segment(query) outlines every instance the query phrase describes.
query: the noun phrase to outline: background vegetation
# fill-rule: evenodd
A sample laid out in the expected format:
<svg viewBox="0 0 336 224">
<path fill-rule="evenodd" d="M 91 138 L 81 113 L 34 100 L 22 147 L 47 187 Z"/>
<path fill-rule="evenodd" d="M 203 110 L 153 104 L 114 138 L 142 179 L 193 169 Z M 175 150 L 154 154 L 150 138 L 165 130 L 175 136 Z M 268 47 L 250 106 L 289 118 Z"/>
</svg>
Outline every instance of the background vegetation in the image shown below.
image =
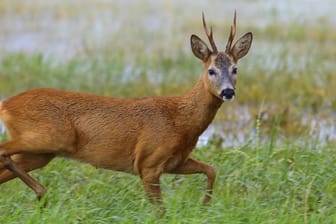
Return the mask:
<svg viewBox="0 0 336 224">
<path fill-rule="evenodd" d="M 0 2 L 0 98 L 5 98 L 34 87 L 51 87 L 75 90 L 120 97 L 132 97 L 182 94 L 191 88 L 202 72 L 201 63 L 192 55 L 189 44 L 190 35 L 194 33 L 205 39 L 201 21 L 201 11 L 205 12 L 208 23 L 213 25 L 215 39 L 220 48 L 224 50 L 234 10 L 238 13 L 237 23 L 238 35 L 252 30 L 254 39 L 250 54 L 239 63 L 239 72 L 236 101 L 223 104 L 214 123 L 200 140 L 199 146 L 192 156 L 214 165 L 218 172 L 213 201 L 209 207 L 201 207 L 205 178 L 201 176 L 164 176 L 161 181 L 165 198 L 165 213 L 160 215 L 159 209 L 149 203 L 146 199 L 138 177 L 94 168 L 74 161 L 56 159 L 46 167 L 33 173 L 48 189 L 47 195 L 40 203 L 35 196 L 21 181 L 15 180 L 0 186 L 0 223 L 334 223 L 336 219 L 336 155 L 335 151 L 336 67 L 336 19 L 332 5 L 334 1 L 278 1 L 241 0 L 233 2 L 211 1 L 111 1 L 95 0 L 45 1 L 41 0 L 31 1 L 5 0 Z M 6 138 L 2 133 L 1 140 Z"/>
</svg>

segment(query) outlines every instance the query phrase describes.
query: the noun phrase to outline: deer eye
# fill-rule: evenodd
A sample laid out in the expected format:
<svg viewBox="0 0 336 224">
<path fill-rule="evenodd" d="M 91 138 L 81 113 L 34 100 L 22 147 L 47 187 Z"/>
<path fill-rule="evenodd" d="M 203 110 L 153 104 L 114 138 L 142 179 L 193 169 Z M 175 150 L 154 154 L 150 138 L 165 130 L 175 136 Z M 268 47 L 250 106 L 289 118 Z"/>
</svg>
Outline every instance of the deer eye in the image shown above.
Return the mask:
<svg viewBox="0 0 336 224">
<path fill-rule="evenodd" d="M 237 74 L 237 68 L 235 66 L 232 71 L 233 74 Z"/>
<path fill-rule="evenodd" d="M 213 69 L 209 69 L 208 72 L 208 74 L 212 76 L 217 74 L 215 72 Z"/>
</svg>

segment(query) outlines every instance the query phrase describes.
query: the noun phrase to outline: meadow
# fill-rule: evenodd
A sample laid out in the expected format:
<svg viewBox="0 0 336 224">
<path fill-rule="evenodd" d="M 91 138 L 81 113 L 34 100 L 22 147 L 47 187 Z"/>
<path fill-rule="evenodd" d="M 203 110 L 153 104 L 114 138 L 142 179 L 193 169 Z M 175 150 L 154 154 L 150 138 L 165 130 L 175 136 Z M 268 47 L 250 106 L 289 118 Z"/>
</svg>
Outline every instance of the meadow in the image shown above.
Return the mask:
<svg viewBox="0 0 336 224">
<path fill-rule="evenodd" d="M 180 95 L 190 89 L 203 71 L 201 63 L 190 51 L 189 36 L 194 33 L 205 39 L 200 12 L 205 11 L 208 23 L 213 25 L 215 40 L 220 49 L 224 49 L 235 8 L 238 14 L 237 21 L 238 35 L 251 31 L 254 35 L 251 51 L 238 64 L 238 81 L 235 101 L 224 104 L 192 156 L 213 165 L 217 171 L 213 200 L 207 207 L 201 205 L 206 179 L 201 175 L 184 176 L 164 175 L 161 179 L 165 201 L 163 205 L 165 212 L 148 202 L 143 191 L 140 179 L 136 176 L 99 169 L 70 160 L 56 159 L 44 168 L 31 173 L 48 189 L 47 195 L 40 201 L 19 179 L 0 185 L 0 223 L 278 223 L 336 223 L 336 217 L 336 75 L 336 19 L 330 1 L 286 1 L 279 2 L 252 0 L 240 0 L 233 3 L 219 1 L 87 1 L 74 0 L 68 1 L 34 1 L 4 0 L 0 5 L 0 100 L 35 87 L 52 87 L 120 97 L 132 97 L 170 95 Z M 6 141 L 6 132 L 0 132 L 0 140 Z"/>
</svg>

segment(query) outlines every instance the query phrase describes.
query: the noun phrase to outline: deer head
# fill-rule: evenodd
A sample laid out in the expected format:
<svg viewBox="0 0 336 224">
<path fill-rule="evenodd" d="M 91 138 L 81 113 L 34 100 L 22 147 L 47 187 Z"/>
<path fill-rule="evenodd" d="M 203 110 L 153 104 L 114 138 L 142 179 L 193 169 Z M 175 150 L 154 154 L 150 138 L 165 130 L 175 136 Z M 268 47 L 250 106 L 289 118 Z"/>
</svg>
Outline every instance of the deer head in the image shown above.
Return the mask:
<svg viewBox="0 0 336 224">
<path fill-rule="evenodd" d="M 212 26 L 209 32 L 205 21 L 204 14 L 202 14 L 203 26 L 210 43 L 212 49 L 210 49 L 205 42 L 195 35 L 191 35 L 191 47 L 194 54 L 197 58 L 201 59 L 205 67 L 205 71 L 203 75 L 206 87 L 209 92 L 224 101 L 234 99 L 235 93 L 235 88 L 237 77 L 237 64 L 238 60 L 246 55 L 250 48 L 252 41 L 252 33 L 250 32 L 246 33 L 233 44 L 234 39 L 236 32 L 236 12 L 235 12 L 230 34 L 226 47 L 225 52 L 218 51 L 215 43 L 213 37 Z"/>
</svg>

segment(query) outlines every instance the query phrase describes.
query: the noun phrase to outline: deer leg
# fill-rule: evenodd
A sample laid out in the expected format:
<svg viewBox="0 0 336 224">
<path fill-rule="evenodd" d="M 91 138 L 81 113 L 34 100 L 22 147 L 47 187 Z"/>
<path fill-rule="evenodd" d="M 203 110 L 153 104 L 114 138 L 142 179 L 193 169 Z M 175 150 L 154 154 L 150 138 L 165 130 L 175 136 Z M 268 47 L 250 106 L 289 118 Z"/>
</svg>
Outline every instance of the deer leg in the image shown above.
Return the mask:
<svg viewBox="0 0 336 224">
<path fill-rule="evenodd" d="M 38 139 L 26 139 L 23 137 L 18 137 L 16 138 L 11 140 L 0 144 L 0 156 L 11 156 L 11 155 L 24 153 L 29 154 L 45 154 L 54 152 L 56 151 L 49 148 L 51 147 L 47 142 L 41 141 Z"/>
<path fill-rule="evenodd" d="M 160 177 L 161 173 L 156 171 L 156 169 L 143 169 L 140 175 L 143 182 L 144 189 L 149 199 L 152 203 L 162 203 L 163 200 L 162 199 L 160 185 Z"/>
<path fill-rule="evenodd" d="M 28 172 L 42 167 L 48 164 L 54 157 L 54 155 L 52 154 L 17 154 L 10 156 L 13 161 L 17 166 L 18 167 L 26 172 Z M 4 183 L 12 179 L 17 177 L 16 175 L 5 167 L 5 164 L 0 164 L 0 184 Z"/>
<path fill-rule="evenodd" d="M 191 174 L 202 173 L 206 175 L 207 177 L 207 181 L 206 194 L 202 204 L 206 204 L 210 201 L 212 192 L 213 192 L 213 186 L 216 174 L 214 168 L 211 166 L 207 164 L 197 161 L 193 159 L 189 158 L 187 161 L 178 167 L 171 171 L 169 171 L 169 173 L 178 174 Z"/>
<path fill-rule="evenodd" d="M 5 165 L 3 166 L 12 172 L 18 177 L 28 186 L 33 190 L 35 191 L 35 192 L 39 198 L 43 196 L 45 192 L 46 191 L 44 187 L 33 178 L 20 168 L 16 166 L 16 164 L 12 161 L 10 157 L 4 156 L 0 156 L 0 161 Z"/>
<path fill-rule="evenodd" d="M 2 162 L 3 163 L 5 168 L 9 170 L 22 180 L 23 182 L 33 190 L 34 190 L 38 197 L 41 197 L 45 192 L 45 188 L 33 178 L 26 173 L 28 172 L 26 172 L 15 164 L 10 157 L 10 156 L 14 154 L 19 153 L 26 151 L 29 152 L 30 150 L 33 146 L 28 143 L 24 142 L 26 141 L 21 141 L 18 139 L 10 141 L 0 144 L 0 162 Z"/>
</svg>

